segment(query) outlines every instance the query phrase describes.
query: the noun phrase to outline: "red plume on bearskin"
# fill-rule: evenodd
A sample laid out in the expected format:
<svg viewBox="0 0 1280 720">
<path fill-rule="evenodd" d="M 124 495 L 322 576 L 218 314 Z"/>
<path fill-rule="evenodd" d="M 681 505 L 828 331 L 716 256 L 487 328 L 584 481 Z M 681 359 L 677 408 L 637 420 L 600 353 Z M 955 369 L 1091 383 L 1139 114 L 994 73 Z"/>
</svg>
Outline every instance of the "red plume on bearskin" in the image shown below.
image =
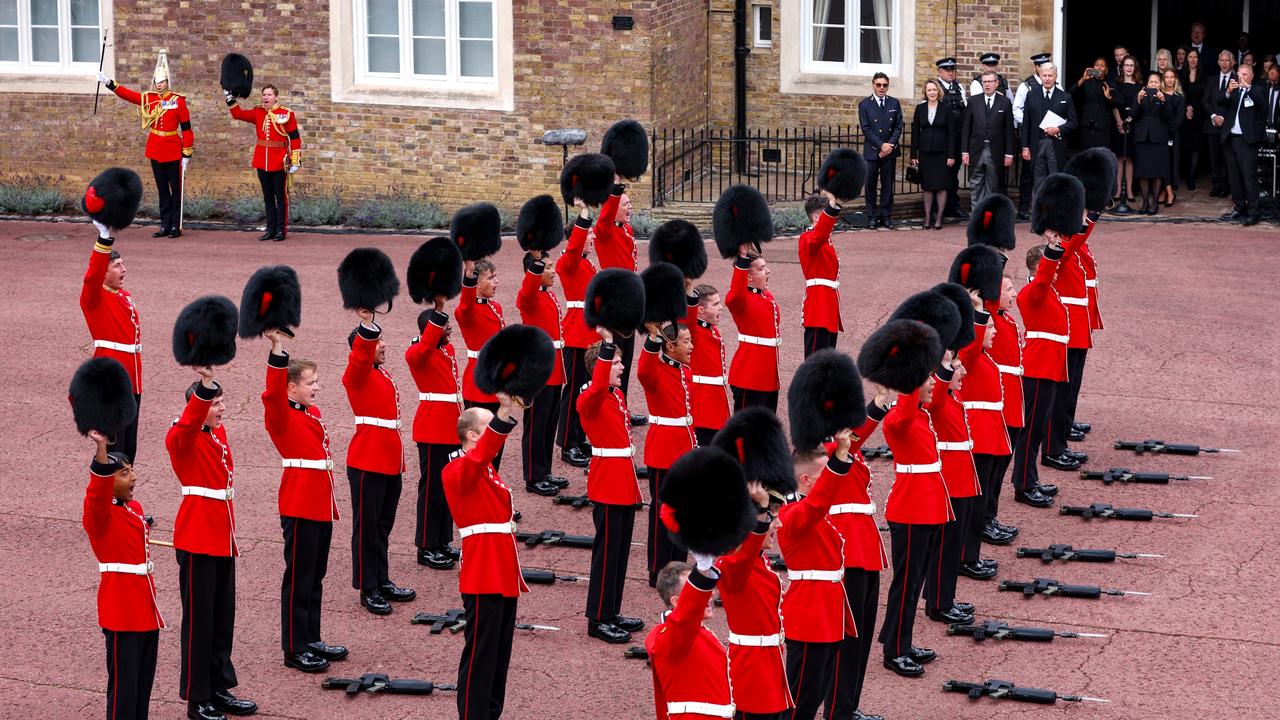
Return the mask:
<svg viewBox="0 0 1280 720">
<path fill-rule="evenodd" d="M 715 242 L 722 258 L 736 257 L 742 244 L 753 244 L 758 250 L 763 244 L 772 240 L 774 233 L 773 219 L 767 202 L 762 194 L 756 189 L 747 185 L 740 184 L 731 186 L 722 193 L 713 210 L 713 232 Z"/>
<path fill-rule="evenodd" d="M 103 171 L 91 181 L 80 203 L 81 208 L 94 220 L 113 230 L 127 228 L 133 221 L 140 205 L 143 190 L 141 180 L 137 173 L 130 169 L 114 167 Z"/>
<path fill-rule="evenodd" d="M 674 265 L 680 269 L 686 279 L 698 279 L 705 274 L 708 264 L 708 258 L 703 240 L 697 227 L 688 221 L 680 219 L 673 219 L 662 224 L 652 234 L 649 246 L 649 255 L 650 263 L 666 262 Z"/>
<path fill-rule="evenodd" d="M 459 248 L 463 259 L 469 261 L 474 261 L 486 258 L 498 252 L 501 248 L 501 217 L 497 207 L 490 203 L 482 202 L 466 206 L 457 211 L 451 219 L 450 234 L 451 238 Z"/>
<path fill-rule="evenodd" d="M 407 271 L 407 285 L 411 300 L 416 303 L 432 302 L 437 295 L 451 299 L 460 294 L 462 285 L 463 265 L 462 256 L 458 247 L 450 238 L 437 237 L 426 241 L 411 256 Z"/>
<path fill-rule="evenodd" d="M 292 336 L 292 330 L 301 324 L 301 290 L 298 276 L 292 267 L 285 265 L 260 267 L 250 278 L 244 288 L 240 305 L 239 336 L 247 339 L 261 336 L 269 330 L 279 329 Z"/>
<path fill-rule="evenodd" d="M 570 158 L 563 168 L 560 177 L 560 189 L 565 205 L 572 205 L 575 198 L 581 198 L 585 204 L 592 206 L 601 206 L 609 197 L 615 181 L 616 171 L 613 160 L 607 155 L 599 153 L 583 153 Z"/>
<path fill-rule="evenodd" d="M 641 177 L 648 170 L 649 154 L 649 138 L 642 125 L 637 120 L 625 119 L 614 123 L 604 134 L 600 152 L 610 157 L 616 169 L 616 174 L 633 181 Z"/>
<path fill-rule="evenodd" d="M 682 321 L 687 317 L 688 309 L 684 286 L 685 277 L 676 266 L 670 263 L 660 262 L 651 265 L 640 274 L 644 287 L 644 323 L 655 322 L 661 323 Z"/>
<path fill-rule="evenodd" d="M 944 349 L 951 347 L 961 330 L 961 316 L 954 303 L 939 293 L 930 290 L 914 294 L 906 299 L 890 316 L 890 320 L 905 319 L 915 320 L 925 323 L 934 329 Z"/>
<path fill-rule="evenodd" d="M 700 447 L 682 455 L 665 475 L 658 500 L 671 510 L 659 510 L 664 524 L 675 543 L 693 552 L 717 555 L 726 554 L 741 544 L 756 524 L 756 511 L 749 495 L 741 466 L 732 456 L 715 447 Z"/>
<path fill-rule="evenodd" d="M 839 148 L 831 151 L 820 167 L 817 179 L 817 188 L 829 192 L 842 202 L 848 202 L 860 196 L 863 190 L 867 168 L 865 160 L 859 152 L 846 148 Z"/>
<path fill-rule="evenodd" d="M 101 357 L 88 360 L 81 364 L 71 378 L 68 395 L 77 429 L 82 435 L 87 435 L 90 430 L 95 430 L 110 438 L 131 424 L 137 416 L 138 408 L 131 380 L 125 368 L 114 358 Z"/>
<path fill-rule="evenodd" d="M 619 268 L 610 268 L 599 271 L 589 283 L 584 298 L 584 322 L 591 328 L 604 327 L 618 334 L 629 336 L 644 323 L 646 304 L 645 284 L 637 273 Z"/>
<path fill-rule="evenodd" d="M 794 467 L 781 422 L 772 411 L 761 407 L 747 407 L 734 413 L 714 437 L 712 444 L 739 459 L 745 479 L 761 481 L 765 488 L 781 499 L 791 495 L 796 491 Z"/>
<path fill-rule="evenodd" d="M 957 253 L 948 275 L 948 281 L 959 284 L 969 289 L 977 289 L 983 301 L 994 302 L 999 300 L 1006 257 L 993 248 L 985 245 L 970 245 Z"/>
<path fill-rule="evenodd" d="M 812 354 L 797 368 L 787 392 L 787 404 L 791 442 L 796 450 L 810 450 L 818 448 L 826 439 L 847 428 L 857 428 L 866 421 L 865 402 L 861 378 L 853 361 L 849 356 L 834 349 L 825 349 Z"/>
<path fill-rule="evenodd" d="M 968 244 L 973 245 L 986 245 L 1009 251 L 1016 247 L 1015 221 L 1016 211 L 1012 201 L 1006 196 L 999 194 L 993 194 L 984 198 L 973 207 L 967 228 Z"/>
<path fill-rule="evenodd" d="M 520 208 L 515 227 L 516 238 L 521 248 L 526 251 L 549 251 L 555 249 L 565 238 L 563 217 L 560 207 L 552 196 L 545 194 L 530 199 Z"/>
<path fill-rule="evenodd" d="M 370 247 L 352 249 L 337 268 L 339 287 L 345 309 L 363 309 L 380 312 L 383 305 L 387 306 L 386 312 L 390 311 L 394 299 L 400 290 L 400 283 L 391 260 L 382 250 Z"/>
<path fill-rule="evenodd" d="M 861 375 L 866 379 L 903 394 L 914 392 L 921 387 L 938 366 L 943 354 L 943 346 L 936 331 L 927 324 L 915 320 L 899 319 L 890 321 L 871 334 L 860 349 L 857 364 Z"/>
<path fill-rule="evenodd" d="M 545 386 L 552 373 L 558 358 L 550 337 L 546 332 L 532 325 L 516 324 L 505 327 L 488 340 L 480 350 L 474 372 L 476 386 L 482 393 L 493 394 L 500 392 L 529 401 Z"/>
<path fill-rule="evenodd" d="M 188 304 L 179 314 L 175 322 L 172 338 L 172 350 L 177 364 L 187 366 L 210 366 L 227 365 L 236 355 L 237 309 L 231 300 L 222 296 L 212 295 L 202 297 Z"/>
<path fill-rule="evenodd" d="M 1050 229 L 1065 237 L 1080 233 L 1084 222 L 1085 190 L 1079 179 L 1065 173 L 1053 173 L 1042 180 L 1037 188 L 1032 202 L 1031 223 L 1031 231 L 1040 236 Z"/>
</svg>

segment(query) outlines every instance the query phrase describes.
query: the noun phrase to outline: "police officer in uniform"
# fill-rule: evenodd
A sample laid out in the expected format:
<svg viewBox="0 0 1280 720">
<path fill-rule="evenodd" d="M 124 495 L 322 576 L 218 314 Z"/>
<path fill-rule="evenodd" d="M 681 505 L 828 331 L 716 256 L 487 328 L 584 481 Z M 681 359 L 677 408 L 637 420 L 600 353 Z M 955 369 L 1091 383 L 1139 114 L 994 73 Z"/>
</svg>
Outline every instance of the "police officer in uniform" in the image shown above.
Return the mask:
<svg viewBox="0 0 1280 720">
<path fill-rule="evenodd" d="M 956 78 L 956 61 L 954 57 L 948 57 L 936 61 L 938 81 L 943 91 L 943 102 L 950 111 L 954 122 L 950 125 L 958 135 L 962 127 L 967 97 Z M 968 214 L 960 209 L 958 198 L 959 183 L 958 179 L 961 163 L 955 163 L 947 170 L 950 178 L 947 200 L 943 213 L 943 219 L 967 220 Z"/>
<path fill-rule="evenodd" d="M 983 66 L 983 72 L 990 70 L 996 73 L 999 81 L 997 91 L 1007 97 L 1012 104 L 1015 99 L 1007 80 L 1003 74 L 998 71 L 999 63 L 1002 57 L 997 53 L 989 52 L 980 56 L 980 62 Z M 969 88 L 969 96 L 983 94 L 981 80 L 982 71 L 974 76 Z"/>
</svg>

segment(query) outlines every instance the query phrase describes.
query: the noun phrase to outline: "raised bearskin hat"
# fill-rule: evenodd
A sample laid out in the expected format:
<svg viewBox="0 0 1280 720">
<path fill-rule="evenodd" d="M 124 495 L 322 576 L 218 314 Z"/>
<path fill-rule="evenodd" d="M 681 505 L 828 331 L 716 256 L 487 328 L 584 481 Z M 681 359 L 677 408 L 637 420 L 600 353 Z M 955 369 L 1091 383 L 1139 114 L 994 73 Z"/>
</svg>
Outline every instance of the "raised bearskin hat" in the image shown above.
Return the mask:
<svg viewBox="0 0 1280 720">
<path fill-rule="evenodd" d="M 1077 178 L 1085 189 L 1085 205 L 1089 212 L 1100 213 L 1105 210 L 1111 198 L 1115 182 L 1117 161 L 1113 152 L 1107 148 L 1098 147 L 1088 149 L 1078 153 L 1067 162 L 1064 172 Z"/>
<path fill-rule="evenodd" d="M 520 208 L 515 227 L 516 238 L 521 248 L 526 251 L 549 251 L 555 249 L 565 238 L 563 215 L 559 205 L 552 196 L 544 194 L 530 199 Z"/>
<path fill-rule="evenodd" d="M 645 283 L 637 273 L 619 268 L 610 268 L 599 271 L 589 283 L 584 298 L 584 322 L 591 328 L 604 327 L 618 334 L 629 336 L 645 321 L 646 299 Z"/>
<path fill-rule="evenodd" d="M 231 53 L 224 56 L 221 65 L 220 83 L 222 88 L 236 98 L 247 98 L 252 94 L 253 78 L 253 69 L 250 60 L 242 54 Z"/>
<path fill-rule="evenodd" d="M 649 141 L 647 133 L 638 121 L 631 119 L 615 122 L 606 132 L 602 140 L 601 153 L 611 157 L 618 176 L 632 180 L 638 179 L 647 171 L 649 159 Z"/>
<path fill-rule="evenodd" d="M 391 260 L 382 250 L 370 247 L 352 249 L 337 268 L 338 281 L 344 309 L 364 309 L 378 312 L 383 305 L 387 306 L 386 312 L 390 311 L 394 297 L 399 294 L 400 284 Z"/>
<path fill-rule="evenodd" d="M 109 437 L 129 426 L 137 416 L 138 408 L 131 380 L 125 368 L 114 358 L 101 357 L 90 359 L 81 364 L 70 381 L 68 395 L 77 429 L 84 436 L 91 430 L 95 430 Z"/>
<path fill-rule="evenodd" d="M 791 441 L 796 450 L 812 450 L 843 429 L 860 427 L 866 419 L 865 402 L 861 378 L 853 361 L 848 355 L 833 349 L 823 349 L 809 356 L 796 370 L 787 393 L 787 403 Z"/>
<path fill-rule="evenodd" d="M 773 238 L 774 230 L 772 215 L 764 196 L 756 189 L 747 185 L 740 184 L 731 186 L 724 191 L 716 203 L 713 213 L 713 230 L 715 242 L 722 258 L 736 257 L 742 244 L 752 244 L 758 249 Z"/>
<path fill-rule="evenodd" d="M 960 321 L 958 331 L 948 348 L 957 352 L 962 348 L 967 346 L 975 340 L 976 336 L 974 325 L 975 321 L 972 300 L 967 289 L 963 286 L 952 282 L 946 282 L 934 286 L 931 290 L 947 298 L 955 307 L 958 313 Z"/>
<path fill-rule="evenodd" d="M 655 322 L 661 323 L 682 321 L 687 317 L 688 309 L 684 285 L 685 277 L 675 265 L 665 262 L 659 262 L 649 266 L 640 275 L 644 286 L 645 302 L 644 323 Z"/>
<path fill-rule="evenodd" d="M 1084 223 L 1085 193 L 1084 188 L 1079 179 L 1065 173 L 1053 173 L 1042 180 L 1033 197 L 1031 217 L 1031 228 L 1033 233 L 1041 235 L 1050 230 L 1054 231 L 1065 238 L 1080 232 Z"/>
<path fill-rule="evenodd" d="M 250 277 L 243 291 L 240 305 L 239 336 L 247 339 L 261 336 L 269 330 L 278 329 L 292 337 L 292 329 L 301 324 L 301 290 L 298 276 L 292 267 L 286 265 L 262 266 Z"/>
<path fill-rule="evenodd" d="M 871 334 L 860 349 L 857 364 L 861 375 L 866 379 L 903 394 L 914 392 L 920 388 L 939 365 L 943 354 L 943 346 L 936 331 L 927 324 L 914 320 L 900 319 L 890 321 Z"/>
<path fill-rule="evenodd" d="M 481 202 L 466 206 L 457 211 L 451 219 L 450 230 L 450 237 L 458 246 L 465 261 L 474 261 L 486 258 L 498 252 L 501 248 L 501 217 L 497 207 L 491 203 Z"/>
<path fill-rule="evenodd" d="M 757 512 L 749 495 L 741 466 L 734 457 L 715 447 L 699 447 L 679 457 L 664 476 L 659 494 L 661 521 L 676 544 L 693 552 L 714 555 L 726 555 L 740 545 L 755 526 Z"/>
<path fill-rule="evenodd" d="M 515 324 L 506 327 L 490 338 L 483 346 L 476 361 L 474 377 L 477 388 L 482 392 L 489 394 L 503 393 L 529 401 L 545 386 L 553 371 L 557 356 L 550 336 L 540 328 L 531 325 Z"/>
<path fill-rule="evenodd" d="M 866 161 L 859 152 L 846 148 L 839 148 L 831 151 L 820 167 L 817 182 L 818 188 L 829 192 L 842 202 L 854 200 L 862 193 L 866 174 Z"/>
<path fill-rule="evenodd" d="M 959 284 L 969 289 L 976 289 L 983 300 L 989 302 L 999 301 L 1004 268 L 1007 258 L 988 245 L 971 245 L 958 252 L 948 274 L 948 281 Z"/>
<path fill-rule="evenodd" d="M 580 198 L 588 206 L 601 206 L 608 198 L 616 180 L 616 171 L 613 160 L 609 156 L 598 153 L 585 153 L 571 157 L 564 166 L 560 178 L 560 187 L 563 200 L 568 205 L 573 205 L 575 198 Z"/>
<path fill-rule="evenodd" d="M 685 220 L 673 219 L 664 223 L 653 232 L 649 246 L 649 263 L 668 262 L 678 267 L 686 279 L 698 279 L 706 272 L 708 260 L 704 243 L 697 227 Z"/>
<path fill-rule="evenodd" d="M 176 364 L 187 366 L 215 366 L 228 364 L 235 357 L 238 313 L 234 303 L 224 296 L 211 295 L 196 299 L 183 308 L 175 322 L 172 338 L 172 348 Z"/>
<path fill-rule="evenodd" d="M 449 299 L 456 297 L 461 291 L 462 284 L 463 262 L 459 248 L 451 239 L 443 237 L 435 237 L 421 244 L 411 257 L 407 271 L 407 286 L 411 300 L 416 303 L 433 302 L 436 296 L 443 296 Z"/>
<path fill-rule="evenodd" d="M 1008 251 L 1014 250 L 1016 244 L 1015 221 L 1016 210 L 1012 202 L 1006 195 L 993 194 L 984 198 L 973 207 L 967 229 L 968 241 L 969 245 L 986 245 Z"/>
<path fill-rule="evenodd" d="M 932 290 L 915 293 L 902 302 L 891 315 L 889 320 L 904 319 L 916 320 L 926 324 L 934 329 L 944 349 L 951 347 L 961 330 L 961 317 L 954 304 L 946 297 Z"/>
<path fill-rule="evenodd" d="M 113 167 L 103 171 L 91 181 L 85 192 L 80 204 L 82 210 L 94 220 L 113 230 L 125 229 L 133 222 L 140 204 L 143 190 L 141 180 L 137 173 L 127 168 Z"/>
<path fill-rule="evenodd" d="M 781 424 L 774 412 L 762 407 L 746 407 L 734 413 L 716 434 L 712 444 L 738 459 L 744 476 L 747 480 L 757 480 L 778 499 L 784 501 L 795 492 L 797 486 L 791 456 Z"/>
</svg>

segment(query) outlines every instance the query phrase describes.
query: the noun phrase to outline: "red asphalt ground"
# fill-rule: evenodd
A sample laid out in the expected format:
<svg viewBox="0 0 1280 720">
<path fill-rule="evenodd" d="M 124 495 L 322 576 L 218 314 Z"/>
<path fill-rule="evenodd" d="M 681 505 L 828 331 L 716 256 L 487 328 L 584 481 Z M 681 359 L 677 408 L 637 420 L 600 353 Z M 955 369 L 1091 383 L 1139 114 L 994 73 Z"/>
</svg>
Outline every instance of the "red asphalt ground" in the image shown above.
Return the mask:
<svg viewBox="0 0 1280 720">
<path fill-rule="evenodd" d="M 1103 222 L 1092 241 L 1101 266 L 1104 330 L 1089 357 L 1079 418 L 1093 423 L 1088 468 L 1123 467 L 1215 476 L 1171 486 L 1109 486 L 1045 469 L 1046 481 L 1062 485 L 1059 503 L 1105 502 L 1201 515 L 1197 519 L 1091 523 L 1014 504 L 1006 487 L 1001 518 L 1023 528 L 1016 545 L 985 550 L 1002 562 L 1000 578 L 1045 578 L 1151 592 L 1153 596 L 1092 600 L 1030 598 L 996 591 L 996 583 L 961 579 L 960 598 L 977 604 L 980 618 L 1110 634 L 1107 640 L 1058 640 L 1048 645 L 948 638 L 940 625 L 919 619 L 917 641 L 940 654 L 922 679 L 902 679 L 881 668 L 875 646 L 862 707 L 892 718 L 999 718 L 1028 715 L 1082 718 L 1275 718 L 1280 706 L 1280 604 L 1269 598 L 1280 556 L 1273 482 L 1280 435 L 1280 338 L 1274 320 L 1280 294 L 1271 272 L 1278 234 L 1273 227 Z M 0 378 L 0 458 L 8 469 L 0 499 L 0 559 L 4 574 L 0 718 L 97 717 L 103 713 L 104 647 L 94 616 L 98 574 L 79 519 L 92 444 L 75 433 L 66 397 L 68 377 L 91 350 L 76 299 L 95 233 L 83 223 L 4 222 L 0 229 L 6 252 L 4 320 L 12 332 Z M 354 316 L 341 310 L 334 269 L 349 248 L 370 243 L 385 249 L 402 270 L 422 237 L 295 234 L 284 244 L 256 243 L 250 233 L 191 231 L 180 240 L 152 240 L 144 227 L 125 230 L 116 244 L 128 262 L 127 285 L 140 307 L 146 346 L 137 497 L 157 519 L 155 537 L 168 538 L 180 498 L 163 446 L 163 435 L 182 405 L 181 393 L 195 374 L 172 363 L 168 339 L 178 309 L 200 294 L 221 293 L 238 300 L 245 279 L 261 264 L 288 263 L 297 268 L 304 287 L 304 322 L 290 350 L 321 362 L 322 398 L 339 463 L 353 427 L 339 380 Z M 229 406 L 226 421 L 235 458 L 240 549 L 235 660 L 242 696 L 258 701 L 261 716 L 285 718 L 447 718 L 455 715 L 454 695 L 349 698 L 319 689 L 319 678 L 283 668 L 278 640 L 281 539 L 275 500 L 280 464 L 262 426 L 260 402 L 267 342 L 242 342 L 237 360 L 219 373 Z M 520 621 L 558 625 L 562 632 L 517 632 L 506 717 L 652 718 L 650 675 L 644 663 L 585 635 L 584 583 L 536 587 L 520 601 Z M 351 658 L 331 668 L 338 675 L 378 672 L 452 683 L 463 637 L 408 624 L 413 613 L 460 607 L 455 574 L 416 566 L 412 544 L 415 459 L 406 441 L 410 466 L 392 540 L 392 579 L 418 591 L 418 599 L 381 618 L 363 612 L 350 585 L 350 497 L 338 471 L 342 520 L 336 525 L 325 599 L 324 639 L 350 646 Z M 852 351 L 904 296 L 942 280 L 964 233 L 954 225 L 943 232 L 883 231 L 840 235 L 847 351 Z M 185 718 L 177 690 L 179 599 L 172 550 L 156 547 L 160 604 L 170 627 L 162 633 L 152 718 Z M 1111 705 L 1041 707 L 944 694 L 943 680 L 992 678 L 1111 699 Z M 785 323 L 784 368 L 800 362 L 800 274 L 791 239 L 781 238 L 768 248 Z M 1166 559 L 1048 566 L 1014 558 L 1014 546 L 1053 543 L 1164 554 Z M 382 322 L 403 401 L 402 417 L 413 417 L 412 382 L 402 359 L 418 313 L 405 298 Z M 591 515 L 516 491 L 525 529 L 591 533 Z M 1111 440 L 1148 438 L 1239 448 L 1242 455 L 1142 458 L 1110 449 Z M 645 584 L 642 548 L 635 547 L 623 611 L 652 621 L 660 611 L 657 597 Z M 590 553 L 578 549 L 538 548 L 521 552 L 524 565 L 586 575 Z M 501 299 L 513 321 L 519 250 L 510 240 L 501 255 Z M 888 490 L 888 465 L 873 461 L 880 507 Z M 730 264 L 715 261 L 707 279 L 726 288 Z M 517 473 L 515 451 L 508 447 L 505 472 Z M 584 475 L 561 468 L 582 493 Z M 1019 226 L 1021 244 L 1034 242 L 1025 225 Z M 720 615 L 710 625 L 725 638 Z M 638 386 L 631 403 L 642 410 Z"/>
</svg>

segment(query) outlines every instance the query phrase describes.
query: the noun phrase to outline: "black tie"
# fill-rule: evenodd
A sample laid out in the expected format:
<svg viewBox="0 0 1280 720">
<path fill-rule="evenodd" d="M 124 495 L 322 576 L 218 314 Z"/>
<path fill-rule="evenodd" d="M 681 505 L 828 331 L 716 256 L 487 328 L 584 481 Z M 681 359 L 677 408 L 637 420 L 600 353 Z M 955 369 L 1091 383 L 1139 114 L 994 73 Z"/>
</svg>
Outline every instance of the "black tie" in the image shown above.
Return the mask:
<svg viewBox="0 0 1280 720">
<path fill-rule="evenodd" d="M 883 97 L 878 99 L 880 109 L 883 110 L 884 108 L 884 101 Z"/>
<path fill-rule="evenodd" d="M 1228 83 L 1228 79 L 1229 79 L 1227 75 L 1222 75 L 1221 80 L 1221 85 L 1220 92 L 1225 93 L 1227 88 Z"/>
</svg>

